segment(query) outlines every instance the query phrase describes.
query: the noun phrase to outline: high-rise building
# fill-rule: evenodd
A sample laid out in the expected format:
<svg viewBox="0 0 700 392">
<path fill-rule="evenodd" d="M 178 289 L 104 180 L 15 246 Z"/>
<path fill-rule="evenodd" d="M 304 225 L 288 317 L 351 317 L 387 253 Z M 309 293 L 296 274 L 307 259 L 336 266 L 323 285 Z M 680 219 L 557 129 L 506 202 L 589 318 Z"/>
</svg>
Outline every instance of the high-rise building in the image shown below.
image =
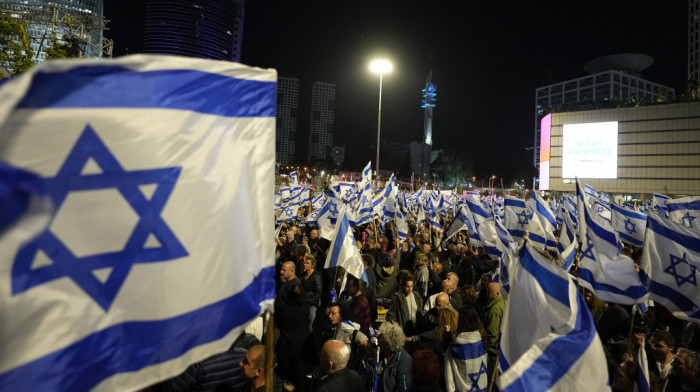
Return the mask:
<svg viewBox="0 0 700 392">
<path fill-rule="evenodd" d="M 276 126 L 276 162 L 282 165 L 287 165 L 293 163 L 294 159 L 296 142 L 295 144 L 298 120 L 297 116 L 299 100 L 299 80 L 294 78 L 279 77 L 277 87 L 277 103 Z"/>
<path fill-rule="evenodd" d="M 245 0 L 149 0 L 147 4 L 145 29 L 144 48 L 145 53 L 165 54 L 233 61 L 240 62 Z"/>
<path fill-rule="evenodd" d="M 688 25 L 688 80 L 693 81 L 700 81 L 700 60 L 699 56 L 700 24 L 700 0 L 689 0 Z"/>
<path fill-rule="evenodd" d="M 621 104 L 631 104 L 671 99 L 675 98 L 675 89 L 643 79 L 638 74 L 644 69 L 653 63 L 653 59 L 649 56 L 638 54 L 621 54 L 602 57 L 590 61 L 583 67 L 590 75 L 537 88 L 535 95 L 535 122 L 533 158 L 535 167 L 539 170 L 540 166 L 540 124 L 543 117 L 548 113 L 554 111 L 575 111 L 614 108 Z"/>
<path fill-rule="evenodd" d="M 0 8 L 12 17 L 26 22 L 31 41 L 30 45 L 35 52 L 34 63 L 42 63 L 47 57 L 45 49 L 52 46 L 52 40 L 55 35 L 58 43 L 66 43 L 77 44 L 80 50 L 78 57 L 102 57 L 103 53 L 108 52 L 111 56 L 111 45 L 106 49 L 103 35 L 104 24 L 103 11 L 103 0 L 53 0 L 49 2 L 41 0 L 5 0 L 0 2 Z"/>
<path fill-rule="evenodd" d="M 333 143 L 333 134 L 335 118 L 335 96 L 336 88 L 335 84 L 322 82 L 315 82 L 312 87 L 312 104 L 310 116 L 309 157 L 309 161 L 327 160 Z"/>
</svg>

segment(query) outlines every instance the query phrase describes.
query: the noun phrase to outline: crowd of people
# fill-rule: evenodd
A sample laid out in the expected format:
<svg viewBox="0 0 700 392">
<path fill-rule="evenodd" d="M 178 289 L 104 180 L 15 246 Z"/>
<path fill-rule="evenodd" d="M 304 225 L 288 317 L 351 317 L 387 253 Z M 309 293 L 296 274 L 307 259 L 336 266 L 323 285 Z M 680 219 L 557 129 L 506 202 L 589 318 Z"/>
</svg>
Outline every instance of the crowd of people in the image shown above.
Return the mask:
<svg viewBox="0 0 700 392">
<path fill-rule="evenodd" d="M 410 221 L 407 239 L 399 242 L 393 223 L 380 227 L 374 222 L 353 229 L 368 281 L 348 274 L 341 268 L 323 268 L 331 242 L 321 237 L 317 228 L 297 223 L 284 223 L 276 240 L 277 293 L 275 301 L 274 390 L 321 391 L 496 391 L 497 369 L 501 323 L 507 304 L 494 277 L 498 263 L 481 248 L 471 246 L 468 231 L 462 231 L 445 242 L 442 232 Z M 581 288 L 581 293 L 594 319 L 607 359 L 611 386 L 614 391 L 633 391 L 636 385 L 638 350 L 646 350 L 651 392 L 700 391 L 700 334 L 696 324 L 678 319 L 657 303 L 641 313 L 632 307 L 600 301 L 591 291 Z M 218 390 L 223 385 L 235 391 L 264 390 L 265 374 L 262 329 L 254 322 L 230 350 L 192 366 L 182 375 L 155 386 L 153 390 Z M 624 248 L 624 252 L 638 260 L 642 249 Z M 450 224 L 448 215 L 443 223 L 446 232 Z M 547 255 L 554 264 L 557 256 Z"/>
</svg>

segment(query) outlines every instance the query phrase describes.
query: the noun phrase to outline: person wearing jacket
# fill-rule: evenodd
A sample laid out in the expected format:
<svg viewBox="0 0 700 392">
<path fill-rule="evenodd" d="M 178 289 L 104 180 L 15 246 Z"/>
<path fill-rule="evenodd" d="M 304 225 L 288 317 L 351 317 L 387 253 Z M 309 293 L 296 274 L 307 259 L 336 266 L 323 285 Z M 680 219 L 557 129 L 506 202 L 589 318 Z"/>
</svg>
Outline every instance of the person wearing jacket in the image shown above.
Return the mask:
<svg viewBox="0 0 700 392">
<path fill-rule="evenodd" d="M 405 342 L 405 335 L 399 326 L 386 321 L 380 327 L 378 341 L 380 352 L 380 358 L 378 380 L 377 384 L 379 392 L 402 392 L 406 391 L 411 387 L 412 381 L 412 358 L 403 347 Z"/>
<path fill-rule="evenodd" d="M 498 356 L 498 351 L 500 340 L 500 333 L 501 323 L 505 309 L 505 301 L 500 294 L 500 287 L 499 283 L 490 283 L 487 289 L 488 298 L 491 300 L 487 308 L 485 319 L 485 325 L 487 338 L 488 364 L 489 375 L 491 375 L 495 369 L 496 365 L 496 360 Z"/>
<path fill-rule="evenodd" d="M 405 333 L 410 336 L 414 335 L 418 330 L 422 320 L 423 312 L 423 303 L 422 298 L 418 295 L 413 293 L 414 283 L 414 277 L 409 272 L 399 283 L 401 289 L 392 295 L 390 308 L 386 314 L 386 321 L 397 323 Z"/>
<path fill-rule="evenodd" d="M 304 302 L 309 305 L 310 309 L 309 320 L 309 330 L 311 331 L 312 326 L 315 319 L 318 308 L 320 305 L 320 299 L 323 291 L 322 282 L 323 279 L 321 273 L 315 270 L 316 264 L 316 260 L 314 256 L 310 255 L 306 255 L 303 262 L 304 268 L 301 282 L 303 290 Z"/>
</svg>

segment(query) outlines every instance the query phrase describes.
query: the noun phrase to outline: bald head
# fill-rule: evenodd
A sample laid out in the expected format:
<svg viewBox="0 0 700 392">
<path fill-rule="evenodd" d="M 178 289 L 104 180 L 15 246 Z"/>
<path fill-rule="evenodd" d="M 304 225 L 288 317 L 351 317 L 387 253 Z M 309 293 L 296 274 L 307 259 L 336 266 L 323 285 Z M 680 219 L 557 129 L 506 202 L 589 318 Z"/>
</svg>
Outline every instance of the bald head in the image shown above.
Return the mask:
<svg viewBox="0 0 700 392">
<path fill-rule="evenodd" d="M 494 299 L 500 297 L 500 287 L 499 283 L 490 283 L 488 287 L 488 292 L 487 292 L 489 299 L 493 300 Z"/>
<path fill-rule="evenodd" d="M 450 306 L 449 300 L 449 296 L 446 292 L 441 292 L 436 297 L 435 303 L 437 309 Z"/>
<path fill-rule="evenodd" d="M 295 274 L 296 267 L 294 263 L 290 261 L 288 261 L 283 264 L 281 268 L 280 279 L 283 283 L 291 280 L 295 278 L 296 276 L 296 272 Z"/>
<path fill-rule="evenodd" d="M 337 340 L 329 340 L 324 345 L 322 349 L 321 366 L 326 373 L 331 374 L 344 369 L 347 365 L 350 355 L 350 351 L 346 344 Z"/>
</svg>

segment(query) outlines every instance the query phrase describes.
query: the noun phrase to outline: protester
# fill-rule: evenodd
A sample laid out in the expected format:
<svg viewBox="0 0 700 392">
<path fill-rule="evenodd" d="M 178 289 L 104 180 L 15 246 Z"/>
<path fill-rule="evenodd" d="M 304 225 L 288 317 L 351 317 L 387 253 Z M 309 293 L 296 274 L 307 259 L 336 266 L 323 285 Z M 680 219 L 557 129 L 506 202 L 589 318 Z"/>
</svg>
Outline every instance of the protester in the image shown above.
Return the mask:
<svg viewBox="0 0 700 392">
<path fill-rule="evenodd" d="M 501 323 L 505 309 L 505 301 L 500 293 L 500 287 L 499 283 L 491 283 L 488 287 L 488 298 L 492 301 L 488 304 L 485 320 L 485 327 L 487 336 L 488 364 L 489 375 L 495 371 L 500 339 L 500 335 Z"/>
<path fill-rule="evenodd" d="M 400 326 L 405 333 L 412 335 L 419 330 L 419 325 L 421 321 L 423 304 L 421 296 L 413 294 L 414 284 L 414 277 L 409 273 L 400 283 L 400 290 L 392 295 L 391 300 L 391 305 L 386 315 L 386 321 L 396 323 Z"/>
<path fill-rule="evenodd" d="M 398 325 L 386 322 L 379 326 L 379 333 L 378 342 L 380 350 L 380 358 L 378 380 L 378 392 L 401 392 L 406 391 L 411 387 L 412 379 L 412 358 L 403 348 L 405 341 L 405 336 L 402 330 Z"/>
<path fill-rule="evenodd" d="M 452 344 L 445 353 L 445 376 L 447 391 L 460 391 L 485 390 L 487 386 L 487 359 L 485 345 L 486 332 L 479 318 L 478 313 L 473 306 L 465 306 L 459 315 L 459 332 Z"/>
<path fill-rule="evenodd" d="M 359 374 L 346 366 L 350 357 L 350 351 L 345 343 L 335 340 L 329 340 L 324 345 L 321 354 L 321 362 L 320 360 L 321 369 L 325 372 L 326 376 L 315 389 L 316 392 L 359 392 L 364 390 L 364 386 Z"/>
<path fill-rule="evenodd" d="M 265 363 L 266 361 L 265 346 L 259 345 L 251 348 L 238 365 L 243 368 L 243 373 L 250 383 L 250 387 L 249 391 L 256 392 L 266 392 L 266 374 Z M 281 383 L 276 376 L 273 388 L 273 392 L 279 392 L 283 389 Z"/>
</svg>

